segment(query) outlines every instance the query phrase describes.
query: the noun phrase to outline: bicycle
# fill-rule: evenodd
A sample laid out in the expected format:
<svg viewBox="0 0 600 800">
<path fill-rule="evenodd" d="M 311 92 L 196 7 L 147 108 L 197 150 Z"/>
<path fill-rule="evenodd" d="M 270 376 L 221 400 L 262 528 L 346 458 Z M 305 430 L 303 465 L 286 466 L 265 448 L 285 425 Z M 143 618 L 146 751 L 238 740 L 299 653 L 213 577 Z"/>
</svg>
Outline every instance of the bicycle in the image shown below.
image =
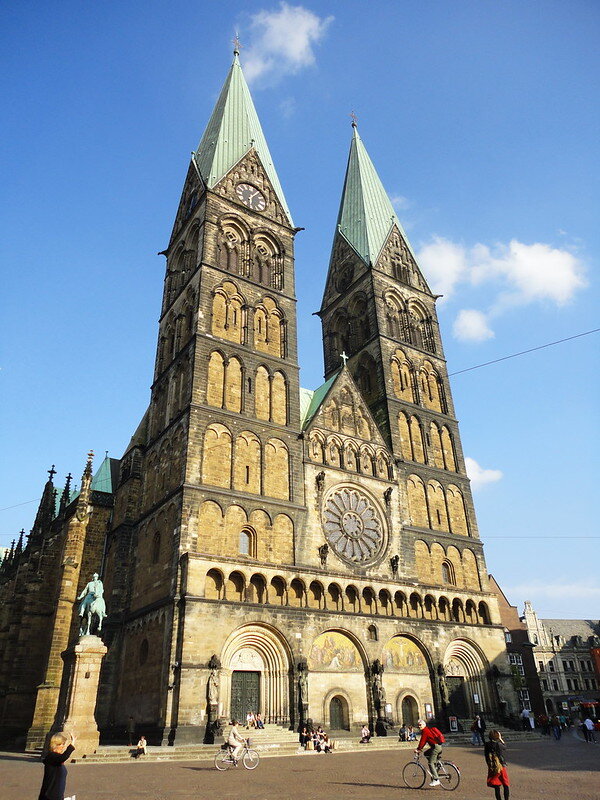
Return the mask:
<svg viewBox="0 0 600 800">
<path fill-rule="evenodd" d="M 216 754 L 214 760 L 214 764 L 217 770 L 221 771 L 225 771 L 231 766 L 236 766 L 240 761 L 246 769 L 251 770 L 255 769 L 259 765 L 260 757 L 256 750 L 250 748 L 250 739 L 245 741 L 243 749 L 243 754 L 237 762 L 233 757 L 233 747 L 228 744 L 224 745 Z"/>
<path fill-rule="evenodd" d="M 415 753 L 413 761 L 405 765 L 402 772 L 402 777 L 405 784 L 408 788 L 417 789 L 422 788 L 425 783 L 428 774 L 432 777 L 429 769 L 424 766 L 420 763 L 421 753 Z M 461 778 L 459 769 L 453 762 L 439 759 L 437 763 L 437 769 L 441 787 L 446 790 L 453 791 L 459 786 Z"/>
</svg>

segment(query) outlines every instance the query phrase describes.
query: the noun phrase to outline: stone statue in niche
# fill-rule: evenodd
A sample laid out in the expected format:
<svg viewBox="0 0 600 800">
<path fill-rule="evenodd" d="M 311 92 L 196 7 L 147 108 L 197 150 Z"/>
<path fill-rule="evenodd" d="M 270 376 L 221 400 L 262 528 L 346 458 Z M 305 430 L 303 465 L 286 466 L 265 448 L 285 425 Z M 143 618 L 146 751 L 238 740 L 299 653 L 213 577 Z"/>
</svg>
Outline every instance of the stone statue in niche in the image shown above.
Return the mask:
<svg viewBox="0 0 600 800">
<path fill-rule="evenodd" d="M 384 667 L 380 660 L 374 660 L 371 667 L 372 679 L 372 690 L 374 705 L 376 711 L 377 717 L 375 728 L 377 735 L 386 737 L 388 728 L 393 726 L 386 718 L 386 693 L 383 684 L 383 677 Z"/>
<path fill-rule="evenodd" d="M 386 506 L 389 506 L 391 503 L 392 491 L 393 491 L 392 487 L 388 487 L 384 492 L 383 495 Z"/>
<path fill-rule="evenodd" d="M 438 685 L 442 707 L 444 710 L 448 703 L 448 690 L 446 682 L 446 672 L 443 663 L 439 662 L 437 667 L 438 681 Z"/>
<path fill-rule="evenodd" d="M 399 561 L 399 555 L 397 554 L 390 559 L 390 565 L 393 577 L 397 577 L 398 573 Z"/>
<path fill-rule="evenodd" d="M 322 471 L 317 474 L 315 479 L 316 487 L 318 492 L 322 492 L 324 487 L 325 479 L 325 473 L 326 472 Z"/>
<path fill-rule="evenodd" d="M 308 665 L 305 659 L 301 659 L 298 663 L 297 667 L 298 671 L 298 707 L 300 715 L 300 725 L 307 723 L 308 713 Z"/>
<path fill-rule="evenodd" d="M 325 543 L 319 547 L 318 550 L 321 566 L 324 567 L 326 566 L 327 559 L 329 551 L 329 547 L 327 543 Z"/>
<path fill-rule="evenodd" d="M 218 704 L 219 694 L 219 672 L 221 665 L 217 656 L 214 653 L 208 663 L 208 666 L 210 670 L 207 686 L 207 699 L 210 705 Z"/>
</svg>

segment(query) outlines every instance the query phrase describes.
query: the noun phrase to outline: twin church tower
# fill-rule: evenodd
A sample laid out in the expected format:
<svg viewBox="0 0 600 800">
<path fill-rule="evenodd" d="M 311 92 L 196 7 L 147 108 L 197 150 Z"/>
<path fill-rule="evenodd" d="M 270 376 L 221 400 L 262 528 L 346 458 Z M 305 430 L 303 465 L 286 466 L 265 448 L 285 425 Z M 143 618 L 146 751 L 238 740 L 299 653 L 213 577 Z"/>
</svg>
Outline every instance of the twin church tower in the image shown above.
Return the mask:
<svg viewBox="0 0 600 800">
<path fill-rule="evenodd" d="M 309 718 L 335 731 L 370 722 L 377 731 L 422 717 L 468 717 L 479 711 L 498 718 L 516 709 L 497 604 L 490 591 L 448 380 L 433 296 L 355 125 L 321 308 L 326 383 L 313 392 L 300 388 L 297 349 L 294 247 L 295 227 L 236 53 L 227 79 L 188 170 L 169 245 L 150 405 L 121 460 L 107 459 L 94 476 L 89 461 L 80 494 L 73 499 L 68 485 L 58 505 L 51 475 L 28 543 L 0 569 L 0 597 L 10 601 L 0 628 L 0 725 L 36 745 L 53 724 L 63 678 L 59 653 L 77 637 L 75 597 L 97 571 L 102 576 L 108 616 L 101 635 L 109 650 L 103 662 L 95 714 L 107 742 L 132 716 L 153 742 L 205 742 L 220 721 L 259 711 L 267 722 L 294 728 Z M 33 656 L 26 669 L 19 670 L 29 642 Z"/>
</svg>

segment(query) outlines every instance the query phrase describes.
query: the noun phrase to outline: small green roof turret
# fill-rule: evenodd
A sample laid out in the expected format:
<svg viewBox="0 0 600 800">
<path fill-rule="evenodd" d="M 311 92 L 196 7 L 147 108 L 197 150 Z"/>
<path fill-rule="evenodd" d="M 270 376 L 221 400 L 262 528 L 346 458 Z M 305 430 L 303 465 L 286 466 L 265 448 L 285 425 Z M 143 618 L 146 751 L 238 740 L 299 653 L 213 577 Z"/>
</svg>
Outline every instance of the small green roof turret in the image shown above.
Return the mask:
<svg viewBox="0 0 600 800">
<path fill-rule="evenodd" d="M 356 122 L 352 120 L 353 133 L 337 224 L 337 229 L 367 265 L 375 264 L 388 237 L 393 226 L 397 226 L 409 248 L 408 240 L 373 164 L 359 135 Z"/>
<path fill-rule="evenodd" d="M 239 60 L 238 46 L 236 45 L 233 63 L 197 150 L 193 155 L 198 170 L 206 186 L 211 189 L 254 147 L 277 196 L 291 225 L 292 219 L 246 81 Z"/>
</svg>

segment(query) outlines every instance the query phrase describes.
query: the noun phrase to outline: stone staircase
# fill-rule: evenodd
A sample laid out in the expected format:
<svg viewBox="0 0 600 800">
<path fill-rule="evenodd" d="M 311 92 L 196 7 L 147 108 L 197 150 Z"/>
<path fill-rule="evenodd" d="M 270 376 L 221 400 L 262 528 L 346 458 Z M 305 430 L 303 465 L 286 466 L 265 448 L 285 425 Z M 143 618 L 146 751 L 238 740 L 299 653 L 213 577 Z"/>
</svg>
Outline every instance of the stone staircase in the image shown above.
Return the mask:
<svg viewBox="0 0 600 800">
<path fill-rule="evenodd" d="M 122 745 L 101 746 L 95 753 L 82 757 L 72 759 L 72 763 L 97 764 L 134 763 L 150 761 L 212 761 L 220 745 L 220 741 L 212 745 L 196 744 L 169 747 L 149 746 L 146 755 L 137 760 L 131 756 L 135 749 Z M 297 732 L 274 725 L 267 725 L 264 730 L 242 731 L 250 738 L 251 746 L 259 752 L 262 757 L 298 755 L 302 757 L 319 756 L 313 751 L 305 751 L 299 747 Z M 339 731 L 330 732 L 330 738 L 336 743 L 335 752 L 348 752 L 353 751 L 415 749 L 416 742 L 399 742 L 397 730 L 390 730 L 388 737 L 373 737 L 368 744 L 359 744 L 359 732 Z M 539 734 L 498 728 L 506 741 L 532 741 L 539 738 Z M 471 746 L 471 733 L 461 733 L 446 734 L 447 746 Z"/>
</svg>

